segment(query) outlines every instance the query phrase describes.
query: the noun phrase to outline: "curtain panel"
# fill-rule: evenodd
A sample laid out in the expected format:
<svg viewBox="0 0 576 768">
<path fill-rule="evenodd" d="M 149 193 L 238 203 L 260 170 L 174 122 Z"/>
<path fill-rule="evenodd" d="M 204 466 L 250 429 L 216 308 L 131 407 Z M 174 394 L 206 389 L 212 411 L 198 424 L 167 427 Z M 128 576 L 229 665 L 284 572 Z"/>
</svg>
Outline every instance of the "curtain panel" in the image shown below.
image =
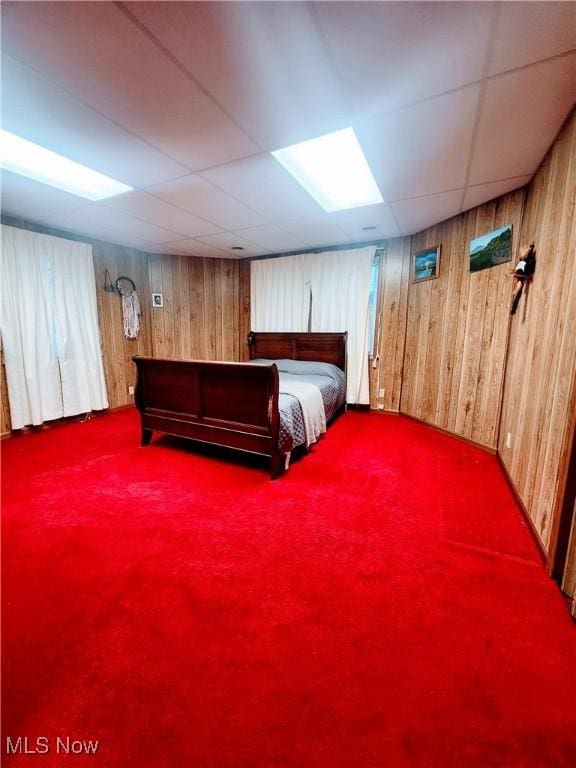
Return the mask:
<svg viewBox="0 0 576 768">
<path fill-rule="evenodd" d="M 375 245 L 357 249 L 301 254 L 293 256 L 251 261 L 251 322 L 253 331 L 301 331 L 348 332 L 347 355 L 347 402 L 353 404 L 369 404 L 368 358 L 369 338 L 369 300 L 371 269 L 376 251 Z"/>
<path fill-rule="evenodd" d="M 363 248 L 311 254 L 310 265 L 312 300 L 311 330 L 319 332 L 348 332 L 347 345 L 347 402 L 353 404 L 369 404 L 368 350 L 369 346 L 369 301 L 371 270 L 376 250 L 375 245 Z"/>
<path fill-rule="evenodd" d="M 310 307 L 310 273 L 307 254 L 252 261 L 250 266 L 251 282 L 251 330 L 263 332 L 267 331 L 306 332 L 308 328 Z"/>
<path fill-rule="evenodd" d="M 0 330 L 2 337 L 12 428 L 19 429 L 28 425 L 38 425 L 46 421 L 108 407 L 97 313 L 95 280 L 91 246 L 85 244 L 2 225 L 2 247 L 0 263 L 3 278 L 0 293 Z"/>
</svg>

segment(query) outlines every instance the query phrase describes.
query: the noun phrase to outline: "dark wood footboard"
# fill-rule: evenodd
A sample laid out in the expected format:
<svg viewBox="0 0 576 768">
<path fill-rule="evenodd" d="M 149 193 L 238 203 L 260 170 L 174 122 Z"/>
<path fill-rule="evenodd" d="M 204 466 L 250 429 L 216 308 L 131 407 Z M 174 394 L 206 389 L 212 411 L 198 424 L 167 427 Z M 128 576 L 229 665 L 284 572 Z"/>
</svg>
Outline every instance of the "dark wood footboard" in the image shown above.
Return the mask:
<svg viewBox="0 0 576 768">
<path fill-rule="evenodd" d="M 283 470 L 283 458 L 279 451 L 278 371 L 275 363 L 258 365 L 237 363 L 158 359 L 137 356 L 133 358 L 137 368 L 137 379 L 135 401 L 141 417 L 142 445 L 148 444 L 154 431 L 188 438 L 202 442 L 263 455 L 269 457 L 272 477 L 278 476 Z"/>
</svg>

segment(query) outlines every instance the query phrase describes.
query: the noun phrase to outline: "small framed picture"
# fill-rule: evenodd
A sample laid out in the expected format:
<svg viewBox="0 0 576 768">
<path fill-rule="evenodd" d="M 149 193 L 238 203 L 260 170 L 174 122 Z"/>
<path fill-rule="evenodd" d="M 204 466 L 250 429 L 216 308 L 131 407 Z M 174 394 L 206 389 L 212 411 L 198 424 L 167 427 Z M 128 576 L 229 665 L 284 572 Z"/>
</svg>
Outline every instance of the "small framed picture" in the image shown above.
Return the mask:
<svg viewBox="0 0 576 768">
<path fill-rule="evenodd" d="M 412 282 L 420 282 L 437 278 L 439 275 L 440 251 L 440 245 L 414 253 L 413 262 Z"/>
<path fill-rule="evenodd" d="M 153 308 L 162 308 L 163 306 L 163 294 L 161 293 L 152 293 L 152 304 Z"/>
</svg>

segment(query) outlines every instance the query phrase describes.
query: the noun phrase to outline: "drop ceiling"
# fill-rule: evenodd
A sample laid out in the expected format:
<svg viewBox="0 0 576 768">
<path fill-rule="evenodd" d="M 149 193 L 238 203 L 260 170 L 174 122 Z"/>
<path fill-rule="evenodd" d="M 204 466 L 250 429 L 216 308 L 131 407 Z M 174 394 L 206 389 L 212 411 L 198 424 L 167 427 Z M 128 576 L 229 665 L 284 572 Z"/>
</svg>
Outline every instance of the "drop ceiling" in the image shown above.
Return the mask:
<svg viewBox="0 0 576 768">
<path fill-rule="evenodd" d="M 2 173 L 2 212 L 63 230 L 158 253 L 237 258 L 408 235 L 529 182 L 576 100 L 576 2 L 491 3 L 487 2 L 269 2 L 6 2 L 2 4 L 2 120 L 5 128 L 134 187 L 132 191 L 96 204 L 7 172 Z M 383 196 L 382 204 L 327 214 L 270 155 L 269 151 L 349 126 L 355 129 Z"/>
</svg>

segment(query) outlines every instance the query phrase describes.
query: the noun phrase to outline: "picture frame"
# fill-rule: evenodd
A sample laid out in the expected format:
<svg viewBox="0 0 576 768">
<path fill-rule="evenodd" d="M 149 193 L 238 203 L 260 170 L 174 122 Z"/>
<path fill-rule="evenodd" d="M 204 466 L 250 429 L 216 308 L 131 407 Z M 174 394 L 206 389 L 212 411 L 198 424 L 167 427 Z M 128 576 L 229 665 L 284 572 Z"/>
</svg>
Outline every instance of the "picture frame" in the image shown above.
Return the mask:
<svg viewBox="0 0 576 768">
<path fill-rule="evenodd" d="M 512 257 L 512 224 L 500 227 L 485 234 L 472 239 L 469 245 L 470 273 L 473 273 L 511 261 Z"/>
<path fill-rule="evenodd" d="M 155 308 L 163 308 L 163 294 L 161 293 L 152 293 L 152 307 Z"/>
<path fill-rule="evenodd" d="M 415 252 L 413 256 L 412 265 L 412 282 L 418 283 L 438 278 L 439 274 L 441 245 L 435 245 L 435 246 Z"/>
</svg>

